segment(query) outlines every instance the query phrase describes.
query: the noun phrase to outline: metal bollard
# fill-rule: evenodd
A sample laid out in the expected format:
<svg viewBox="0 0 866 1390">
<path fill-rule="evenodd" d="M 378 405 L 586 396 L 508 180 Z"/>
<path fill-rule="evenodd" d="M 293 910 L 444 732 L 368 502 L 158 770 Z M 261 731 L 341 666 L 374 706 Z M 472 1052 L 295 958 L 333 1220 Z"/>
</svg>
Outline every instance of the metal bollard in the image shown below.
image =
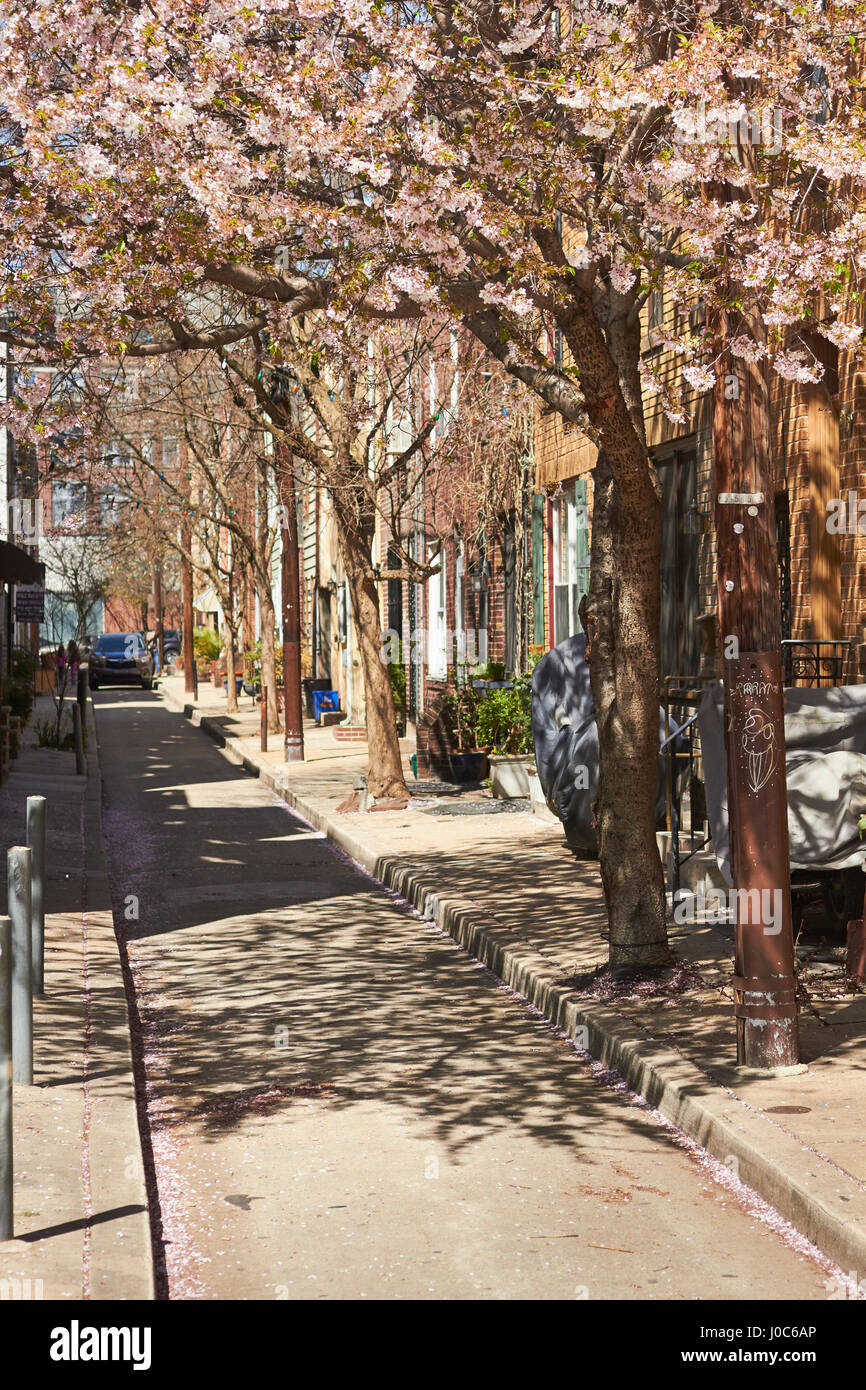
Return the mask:
<svg viewBox="0 0 866 1390">
<path fill-rule="evenodd" d="M 266 752 L 268 747 L 268 694 L 266 686 L 262 685 L 260 698 L 261 702 L 260 713 L 261 717 L 260 738 L 260 743 L 261 751 Z"/>
<path fill-rule="evenodd" d="M 7 864 L 8 914 L 11 920 L 12 940 L 12 1037 L 13 1081 L 28 1085 L 33 1083 L 33 1015 L 32 990 L 31 901 L 31 849 L 19 846 L 8 849 Z"/>
<path fill-rule="evenodd" d="M 76 701 L 72 706 L 76 767 L 76 773 L 82 775 L 85 771 L 84 751 L 83 744 L 81 710 Z"/>
<path fill-rule="evenodd" d="M 0 917 L 0 1241 L 12 1239 L 13 1234 L 12 1059 L 12 966 L 11 921 L 8 917 Z"/>
<path fill-rule="evenodd" d="M 192 665 L 193 683 L 193 698 L 196 702 L 198 698 L 198 678 L 197 663 L 195 660 Z"/>
<path fill-rule="evenodd" d="M 32 986 L 34 995 L 44 995 L 44 897 L 46 862 L 46 820 L 47 802 L 44 796 L 29 796 L 26 805 L 26 842 L 31 851 L 31 920 L 32 962 Z"/>
<path fill-rule="evenodd" d="M 83 716 L 85 708 L 87 692 L 89 680 L 89 665 L 86 663 L 81 663 L 78 668 L 77 679 L 76 699 Z"/>
</svg>

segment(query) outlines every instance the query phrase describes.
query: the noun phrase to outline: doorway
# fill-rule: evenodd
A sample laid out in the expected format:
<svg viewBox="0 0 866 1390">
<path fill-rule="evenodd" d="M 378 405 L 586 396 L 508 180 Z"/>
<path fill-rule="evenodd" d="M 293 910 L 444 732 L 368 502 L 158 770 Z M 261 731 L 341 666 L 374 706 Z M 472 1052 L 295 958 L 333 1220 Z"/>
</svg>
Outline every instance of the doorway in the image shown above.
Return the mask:
<svg viewBox="0 0 866 1390">
<path fill-rule="evenodd" d="M 663 514 L 660 637 L 661 678 L 671 675 L 695 675 L 700 668 L 700 645 L 697 620 L 700 609 L 699 594 L 699 532 L 695 523 L 697 519 L 697 454 L 694 445 L 679 447 L 655 457 L 663 492 Z"/>
</svg>

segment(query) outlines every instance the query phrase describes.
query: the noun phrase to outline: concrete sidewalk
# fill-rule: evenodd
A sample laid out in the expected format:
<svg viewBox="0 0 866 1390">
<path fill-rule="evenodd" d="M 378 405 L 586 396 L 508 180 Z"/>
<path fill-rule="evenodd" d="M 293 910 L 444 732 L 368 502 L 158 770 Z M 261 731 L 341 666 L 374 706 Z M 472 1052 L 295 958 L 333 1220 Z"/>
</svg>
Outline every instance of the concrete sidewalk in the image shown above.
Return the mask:
<svg viewBox="0 0 866 1390">
<path fill-rule="evenodd" d="M 47 846 L 45 994 L 34 1002 L 35 1084 L 14 1089 L 14 1239 L 0 1244 L 0 1298 L 89 1299 L 143 1299 L 153 1298 L 152 1254 L 133 1080 L 126 995 L 115 934 L 102 845 L 99 758 L 91 705 L 88 701 L 87 776 L 76 776 L 74 752 L 38 748 L 35 725 L 54 714 L 50 696 L 40 696 L 24 736 L 22 750 L 0 792 L 2 902 L 5 910 L 6 847 L 25 843 L 25 807 L 27 795 L 47 796 Z"/>
<path fill-rule="evenodd" d="M 671 940 L 679 963 L 662 986 L 629 988 L 606 977 L 605 912 L 596 864 L 574 861 L 558 828 L 523 811 L 503 811 L 479 793 L 415 795 L 406 810 L 342 814 L 337 811 L 366 765 L 366 745 L 340 745 L 331 730 L 307 726 L 305 762 L 283 763 L 281 735 L 271 735 L 273 751 L 259 752 L 259 708 L 244 696 L 240 713 L 227 717 L 223 692 L 201 684 L 195 710 L 180 677 L 167 677 L 159 685 L 168 707 L 190 716 L 225 746 L 227 757 L 246 766 L 378 879 L 408 899 L 607 1066 L 615 1068 L 634 1089 L 729 1167 L 856 1279 L 866 1282 L 866 996 L 847 989 L 839 944 L 810 941 L 801 951 L 801 1052 L 806 1066 L 797 1074 L 767 1078 L 735 1069 L 732 996 L 733 950 L 729 927 L 671 927 Z"/>
</svg>

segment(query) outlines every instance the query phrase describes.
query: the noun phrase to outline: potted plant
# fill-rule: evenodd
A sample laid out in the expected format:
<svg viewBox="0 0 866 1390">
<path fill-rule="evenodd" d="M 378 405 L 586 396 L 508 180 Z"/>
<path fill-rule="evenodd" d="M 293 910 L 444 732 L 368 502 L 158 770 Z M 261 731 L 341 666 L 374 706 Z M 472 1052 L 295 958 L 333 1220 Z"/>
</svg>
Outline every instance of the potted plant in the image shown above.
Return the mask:
<svg viewBox="0 0 866 1390">
<path fill-rule="evenodd" d="M 407 729 L 407 697 L 406 668 L 404 664 L 397 662 L 390 662 L 388 666 L 389 677 L 392 691 L 398 737 L 405 737 Z"/>
<path fill-rule="evenodd" d="M 505 667 L 504 663 L 489 661 L 489 660 L 471 670 L 469 677 L 473 689 L 482 693 L 488 690 L 501 688 L 510 684 L 505 679 Z"/>
<path fill-rule="evenodd" d="M 244 651 L 244 672 L 243 687 L 244 693 L 255 696 L 261 692 L 261 638 Z"/>
<path fill-rule="evenodd" d="M 212 664 L 218 660 L 222 644 L 218 635 L 214 629 L 207 627 L 198 627 L 194 629 L 193 640 L 194 655 L 199 667 L 200 674 L 207 675 Z"/>
<path fill-rule="evenodd" d="M 495 798 L 508 799 L 530 795 L 530 774 L 535 771 L 534 750 L 531 723 L 531 675 L 516 677 L 510 688 L 491 689 L 480 703 L 477 724 L 478 738 L 492 747 L 489 759 L 492 791 Z"/>
<path fill-rule="evenodd" d="M 487 750 L 479 738 L 477 728 L 477 714 L 482 699 L 471 685 L 462 685 L 448 691 L 443 700 L 441 712 L 454 749 L 449 758 L 452 775 L 455 781 L 482 781 L 488 774 L 489 768 Z"/>
</svg>

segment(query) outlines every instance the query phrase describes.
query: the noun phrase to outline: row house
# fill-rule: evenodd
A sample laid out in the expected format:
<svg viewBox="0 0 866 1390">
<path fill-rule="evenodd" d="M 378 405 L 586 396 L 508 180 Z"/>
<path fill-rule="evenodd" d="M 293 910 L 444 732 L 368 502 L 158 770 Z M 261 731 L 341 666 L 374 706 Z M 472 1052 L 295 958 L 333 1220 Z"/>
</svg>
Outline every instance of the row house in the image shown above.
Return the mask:
<svg viewBox="0 0 866 1390">
<path fill-rule="evenodd" d="M 866 680 L 866 439 L 863 410 L 866 380 L 852 353 L 841 352 L 816 332 L 807 342 L 825 369 L 822 381 L 812 384 L 785 380 L 771 372 L 771 397 L 779 604 L 787 682 L 832 683 Z M 642 351 L 644 361 L 682 403 L 684 422 L 673 422 L 663 411 L 658 394 L 644 391 L 644 413 L 648 445 L 662 484 L 664 503 L 660 640 L 662 679 L 704 676 L 717 670 L 716 567 L 711 393 L 699 395 L 681 379 L 679 361 L 664 343 L 681 325 L 662 288 L 652 291 L 644 313 Z M 588 583 L 595 447 L 580 431 L 541 408 L 536 412 L 535 475 L 532 522 L 534 640 L 549 647 L 582 630 L 576 610 Z M 702 323 L 702 304 L 688 311 L 692 327 Z"/>
<path fill-rule="evenodd" d="M 422 362 L 401 406 L 406 415 L 397 419 L 397 403 L 389 413 L 383 445 L 389 458 L 398 457 L 432 414 L 436 423 L 429 441 L 433 461 L 415 469 L 407 481 L 399 516 L 391 516 L 384 505 L 378 515 L 371 562 L 378 573 L 383 656 L 391 662 L 408 726 L 414 728 L 448 683 L 463 680 L 477 667 L 496 662 L 509 674 L 525 669 L 530 631 L 529 493 L 523 505 L 493 515 L 480 527 L 477 516 L 464 517 L 467 475 L 460 462 L 461 429 L 457 340 L 454 332 L 441 351 Z M 295 472 L 304 477 L 299 524 L 302 558 L 302 628 L 308 656 L 307 674 L 338 692 L 346 724 L 342 736 L 361 735 L 364 721 L 364 686 L 349 592 L 340 551 L 339 534 L 328 492 L 298 464 Z M 437 458 L 447 457 L 447 466 L 437 468 Z"/>
<path fill-rule="evenodd" d="M 41 588 L 44 582 L 44 567 L 38 557 L 39 512 L 35 502 L 35 459 L 32 451 L 22 448 L 8 429 L 0 426 L 0 681 L 11 675 L 13 654 L 16 648 L 31 652 L 38 651 L 39 623 L 27 619 L 24 598 L 26 591 Z M 0 344 L 0 399 L 7 401 L 12 384 L 12 371 L 6 344 Z"/>
</svg>

